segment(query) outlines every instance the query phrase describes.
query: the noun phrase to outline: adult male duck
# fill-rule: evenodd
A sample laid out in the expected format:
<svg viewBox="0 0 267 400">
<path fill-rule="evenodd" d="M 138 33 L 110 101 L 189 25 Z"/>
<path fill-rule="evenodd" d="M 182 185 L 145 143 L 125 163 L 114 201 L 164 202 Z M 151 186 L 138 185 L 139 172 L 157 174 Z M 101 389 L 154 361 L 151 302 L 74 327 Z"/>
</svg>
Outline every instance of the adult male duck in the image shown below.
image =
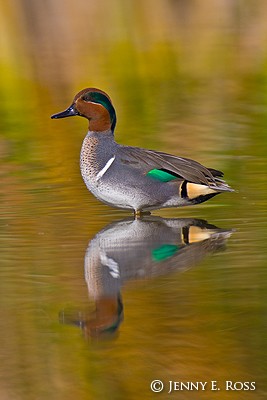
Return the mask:
<svg viewBox="0 0 267 400">
<path fill-rule="evenodd" d="M 89 122 L 89 130 L 83 142 L 80 157 L 80 166 L 83 179 L 88 189 L 100 200 L 109 205 L 125 209 L 131 209 L 136 214 L 159 208 L 187 206 L 201 203 L 222 192 L 230 192 L 235 191 L 222 180 L 223 172 L 205 167 L 196 161 L 157 151 L 142 148 L 120 145 L 114 141 L 114 131 L 116 124 L 116 113 L 109 96 L 101 90 L 94 88 L 87 88 L 76 94 L 72 103 L 65 111 L 52 115 L 52 119 L 64 118 L 77 115 L 87 118 Z"/>
</svg>

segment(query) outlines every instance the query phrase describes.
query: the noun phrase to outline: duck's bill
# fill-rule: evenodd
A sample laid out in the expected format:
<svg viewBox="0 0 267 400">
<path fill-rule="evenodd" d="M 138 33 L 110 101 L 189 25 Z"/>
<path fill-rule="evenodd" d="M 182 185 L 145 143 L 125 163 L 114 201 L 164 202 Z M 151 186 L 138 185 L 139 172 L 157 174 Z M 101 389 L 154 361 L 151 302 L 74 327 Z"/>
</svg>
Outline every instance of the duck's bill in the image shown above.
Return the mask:
<svg viewBox="0 0 267 400">
<path fill-rule="evenodd" d="M 69 117 L 77 115 L 79 115 L 79 114 L 75 109 L 73 105 L 72 104 L 69 108 L 62 112 L 55 114 L 50 117 L 53 119 L 57 119 L 62 118 Z"/>
</svg>

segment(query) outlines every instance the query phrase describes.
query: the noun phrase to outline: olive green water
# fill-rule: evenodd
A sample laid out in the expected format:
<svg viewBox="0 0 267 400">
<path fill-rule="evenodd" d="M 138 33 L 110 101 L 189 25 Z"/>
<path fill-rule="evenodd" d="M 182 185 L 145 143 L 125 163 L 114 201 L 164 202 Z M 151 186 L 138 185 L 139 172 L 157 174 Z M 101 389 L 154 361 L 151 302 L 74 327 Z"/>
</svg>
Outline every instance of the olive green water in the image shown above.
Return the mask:
<svg viewBox="0 0 267 400">
<path fill-rule="evenodd" d="M 2 1 L 0 2 L 1 74 L 0 90 L 1 130 L 0 143 L 1 177 L 0 362 L 0 400 L 116 399 L 267 399 L 267 285 L 266 228 L 267 60 L 267 3 L 263 1 L 171 1 L 81 1 Z M 210 167 L 223 170 L 227 181 L 238 192 L 222 194 L 202 205 L 181 209 L 159 210 L 143 220 L 133 221 L 129 213 L 104 206 L 86 190 L 79 173 L 79 154 L 81 143 L 87 129 L 87 122 L 79 117 L 52 122 L 49 115 L 67 108 L 76 92 L 86 86 L 100 87 L 109 93 L 117 111 L 118 121 L 115 138 L 121 143 L 156 149 L 195 159 Z M 174 390 L 168 394 L 170 382 L 208 382 L 204 390 Z M 152 380 L 161 380 L 165 386 L 162 392 L 156 393 L 149 388 Z M 250 383 L 233 385 L 237 390 L 226 390 L 226 381 Z M 211 381 L 216 381 L 220 391 L 211 390 Z"/>
</svg>

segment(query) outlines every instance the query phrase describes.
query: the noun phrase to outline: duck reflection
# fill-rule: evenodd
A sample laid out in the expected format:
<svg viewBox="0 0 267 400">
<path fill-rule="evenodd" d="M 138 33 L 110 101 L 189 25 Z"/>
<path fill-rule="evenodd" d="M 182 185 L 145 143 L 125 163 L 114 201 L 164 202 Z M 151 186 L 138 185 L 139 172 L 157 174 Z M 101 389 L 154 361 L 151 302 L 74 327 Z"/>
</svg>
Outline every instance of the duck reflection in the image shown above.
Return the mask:
<svg viewBox="0 0 267 400">
<path fill-rule="evenodd" d="M 154 216 L 147 216 L 140 219 L 129 218 L 112 223 L 100 231 L 89 243 L 85 256 L 85 277 L 88 288 L 89 297 L 95 301 L 95 313 L 88 315 L 81 315 L 77 318 L 67 317 L 65 312 L 61 313 L 61 321 L 65 323 L 72 323 L 80 326 L 86 336 L 98 339 L 106 337 L 112 338 L 116 335 L 123 318 L 123 305 L 120 292 L 123 284 L 130 280 L 146 279 L 178 271 L 184 271 L 198 263 L 208 254 L 223 249 L 227 238 L 231 235 L 232 230 L 224 230 L 199 219 L 165 219 Z"/>
</svg>

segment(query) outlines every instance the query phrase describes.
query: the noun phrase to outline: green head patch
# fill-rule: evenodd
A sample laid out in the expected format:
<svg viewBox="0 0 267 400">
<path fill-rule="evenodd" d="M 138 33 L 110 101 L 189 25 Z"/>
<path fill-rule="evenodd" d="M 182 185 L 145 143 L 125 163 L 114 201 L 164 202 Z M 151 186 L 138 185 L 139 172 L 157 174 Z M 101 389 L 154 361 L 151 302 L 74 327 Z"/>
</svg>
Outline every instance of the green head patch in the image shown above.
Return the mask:
<svg viewBox="0 0 267 400">
<path fill-rule="evenodd" d="M 92 102 L 100 104 L 104 107 L 106 108 L 109 113 L 111 122 L 111 130 L 114 131 L 116 123 L 116 113 L 114 108 L 109 98 L 104 94 L 96 91 L 97 92 L 89 92 L 85 93 L 82 97 L 82 99 L 88 102 Z"/>
</svg>

